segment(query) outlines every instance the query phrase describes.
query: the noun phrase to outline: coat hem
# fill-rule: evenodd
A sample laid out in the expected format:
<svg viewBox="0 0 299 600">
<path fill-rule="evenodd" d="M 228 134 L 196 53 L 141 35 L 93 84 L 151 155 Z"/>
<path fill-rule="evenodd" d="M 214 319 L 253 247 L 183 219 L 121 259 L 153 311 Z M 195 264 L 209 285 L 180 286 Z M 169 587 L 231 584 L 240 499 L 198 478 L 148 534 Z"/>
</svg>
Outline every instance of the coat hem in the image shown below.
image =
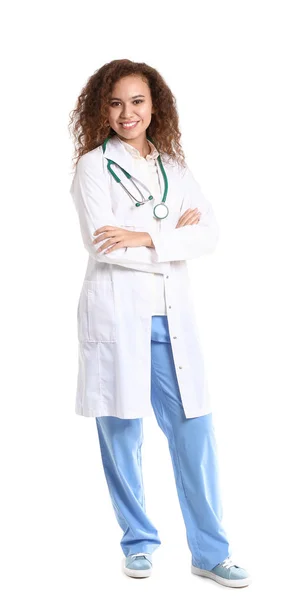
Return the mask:
<svg viewBox="0 0 299 600">
<path fill-rule="evenodd" d="M 150 417 L 154 416 L 154 410 L 147 411 L 143 414 L 132 413 L 129 415 L 123 416 L 125 415 L 119 416 L 121 415 L 115 413 L 115 411 L 109 411 L 88 410 L 81 408 L 75 407 L 75 414 L 86 417 L 92 417 L 94 418 L 104 416 L 111 416 L 126 419 L 143 418 Z M 212 408 L 210 407 L 202 412 L 201 410 L 199 415 L 197 411 L 184 411 L 186 419 L 200 417 L 212 413 Z"/>
<path fill-rule="evenodd" d="M 106 410 L 108 411 L 91 410 L 87 410 L 83 408 L 77 408 L 76 406 L 75 410 L 75 414 L 86 417 L 94 417 L 111 416 L 126 419 L 142 418 L 144 417 L 153 416 L 153 411 L 145 412 L 145 413 L 141 415 L 141 414 L 132 413 L 128 415 L 124 416 L 124 415 L 121 416 L 114 411 Z"/>
</svg>

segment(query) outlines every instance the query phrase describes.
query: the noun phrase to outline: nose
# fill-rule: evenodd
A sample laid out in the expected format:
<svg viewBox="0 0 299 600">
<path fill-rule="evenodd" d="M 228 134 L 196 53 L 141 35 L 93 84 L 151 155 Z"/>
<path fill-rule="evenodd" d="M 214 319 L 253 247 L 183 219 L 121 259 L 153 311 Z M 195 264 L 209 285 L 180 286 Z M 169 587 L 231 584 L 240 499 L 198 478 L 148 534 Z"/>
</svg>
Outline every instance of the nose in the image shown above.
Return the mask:
<svg viewBox="0 0 299 600">
<path fill-rule="evenodd" d="M 121 110 L 121 118 L 122 118 L 130 120 L 132 116 L 132 112 L 131 114 L 129 107 L 127 109 L 124 105 L 122 112 Z"/>
</svg>

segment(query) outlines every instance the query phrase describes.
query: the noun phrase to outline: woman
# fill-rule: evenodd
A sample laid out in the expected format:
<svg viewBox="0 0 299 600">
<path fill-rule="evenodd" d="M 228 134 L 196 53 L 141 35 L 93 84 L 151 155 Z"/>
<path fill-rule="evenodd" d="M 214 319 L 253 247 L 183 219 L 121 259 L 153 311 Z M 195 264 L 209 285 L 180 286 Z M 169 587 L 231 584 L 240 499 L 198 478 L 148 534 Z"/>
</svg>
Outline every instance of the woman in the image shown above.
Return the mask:
<svg viewBox="0 0 299 600">
<path fill-rule="evenodd" d="M 116 517 L 123 532 L 121 547 L 124 554 L 123 572 L 132 577 L 148 577 L 152 570 L 152 554 L 161 543 L 158 532 L 146 514 L 142 475 L 141 451 L 143 436 L 143 417 L 153 415 L 167 438 L 191 557 L 191 573 L 211 578 L 225 586 L 242 587 L 251 583 L 250 575 L 232 562 L 228 539 L 221 523 L 222 517 L 215 438 L 209 394 L 191 295 L 186 261 L 213 251 L 218 239 L 218 227 L 213 211 L 185 162 L 181 145 L 175 99 L 161 75 L 147 64 L 123 60 L 115 60 L 103 66 L 90 77 L 80 95 L 71 118 L 74 136 L 80 142 L 71 192 L 78 214 L 83 241 L 89 257 L 78 305 L 79 360 L 76 411 L 79 415 L 95 417 L 104 472 Z"/>
</svg>

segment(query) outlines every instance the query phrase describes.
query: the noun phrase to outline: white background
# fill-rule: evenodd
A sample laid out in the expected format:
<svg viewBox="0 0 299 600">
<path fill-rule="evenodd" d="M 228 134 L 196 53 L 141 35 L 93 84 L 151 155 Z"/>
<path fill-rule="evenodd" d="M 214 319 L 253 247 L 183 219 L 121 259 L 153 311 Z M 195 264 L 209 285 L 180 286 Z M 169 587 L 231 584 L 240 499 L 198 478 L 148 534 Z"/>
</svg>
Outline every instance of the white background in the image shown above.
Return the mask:
<svg viewBox="0 0 299 600">
<path fill-rule="evenodd" d="M 143 469 L 148 512 L 159 532 L 163 545 L 153 554 L 154 570 L 152 578 L 137 580 L 122 574 L 121 530 L 115 519 L 102 468 L 95 419 L 80 417 L 74 413 L 77 369 L 76 309 L 87 260 L 70 191 L 73 145 L 68 132 L 69 114 L 88 78 L 107 61 L 122 58 L 145 62 L 159 70 L 177 99 L 183 148 L 189 165 L 216 213 L 221 237 L 214 254 L 188 262 L 207 371 L 218 444 L 224 516 L 236 564 L 245 567 L 253 577 L 253 584 L 239 593 L 258 599 L 274 593 L 293 593 L 298 567 L 298 496 L 296 492 L 298 473 L 298 250 L 298 50 L 298 2 L 254 0 L 189 2 L 85 2 L 15 3 L 2 14 L 1 166 L 2 348 L 1 490 L 1 584 L 5 600 L 17 598 L 73 600 L 120 597 L 134 599 L 160 597 L 214 598 L 236 592 L 190 573 L 190 556 L 176 491 L 167 441 L 154 419 L 144 419 Z"/>
</svg>

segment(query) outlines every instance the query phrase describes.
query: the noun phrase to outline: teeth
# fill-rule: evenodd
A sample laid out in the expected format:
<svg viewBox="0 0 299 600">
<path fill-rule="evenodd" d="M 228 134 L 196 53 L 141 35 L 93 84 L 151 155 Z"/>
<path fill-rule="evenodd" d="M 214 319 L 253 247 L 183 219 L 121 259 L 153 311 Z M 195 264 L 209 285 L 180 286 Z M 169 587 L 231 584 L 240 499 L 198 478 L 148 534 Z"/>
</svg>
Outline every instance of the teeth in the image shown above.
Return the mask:
<svg viewBox="0 0 299 600">
<path fill-rule="evenodd" d="M 122 126 L 125 128 L 129 128 L 134 126 L 137 122 L 135 122 L 128 124 L 124 124 L 123 122 Z"/>
</svg>

